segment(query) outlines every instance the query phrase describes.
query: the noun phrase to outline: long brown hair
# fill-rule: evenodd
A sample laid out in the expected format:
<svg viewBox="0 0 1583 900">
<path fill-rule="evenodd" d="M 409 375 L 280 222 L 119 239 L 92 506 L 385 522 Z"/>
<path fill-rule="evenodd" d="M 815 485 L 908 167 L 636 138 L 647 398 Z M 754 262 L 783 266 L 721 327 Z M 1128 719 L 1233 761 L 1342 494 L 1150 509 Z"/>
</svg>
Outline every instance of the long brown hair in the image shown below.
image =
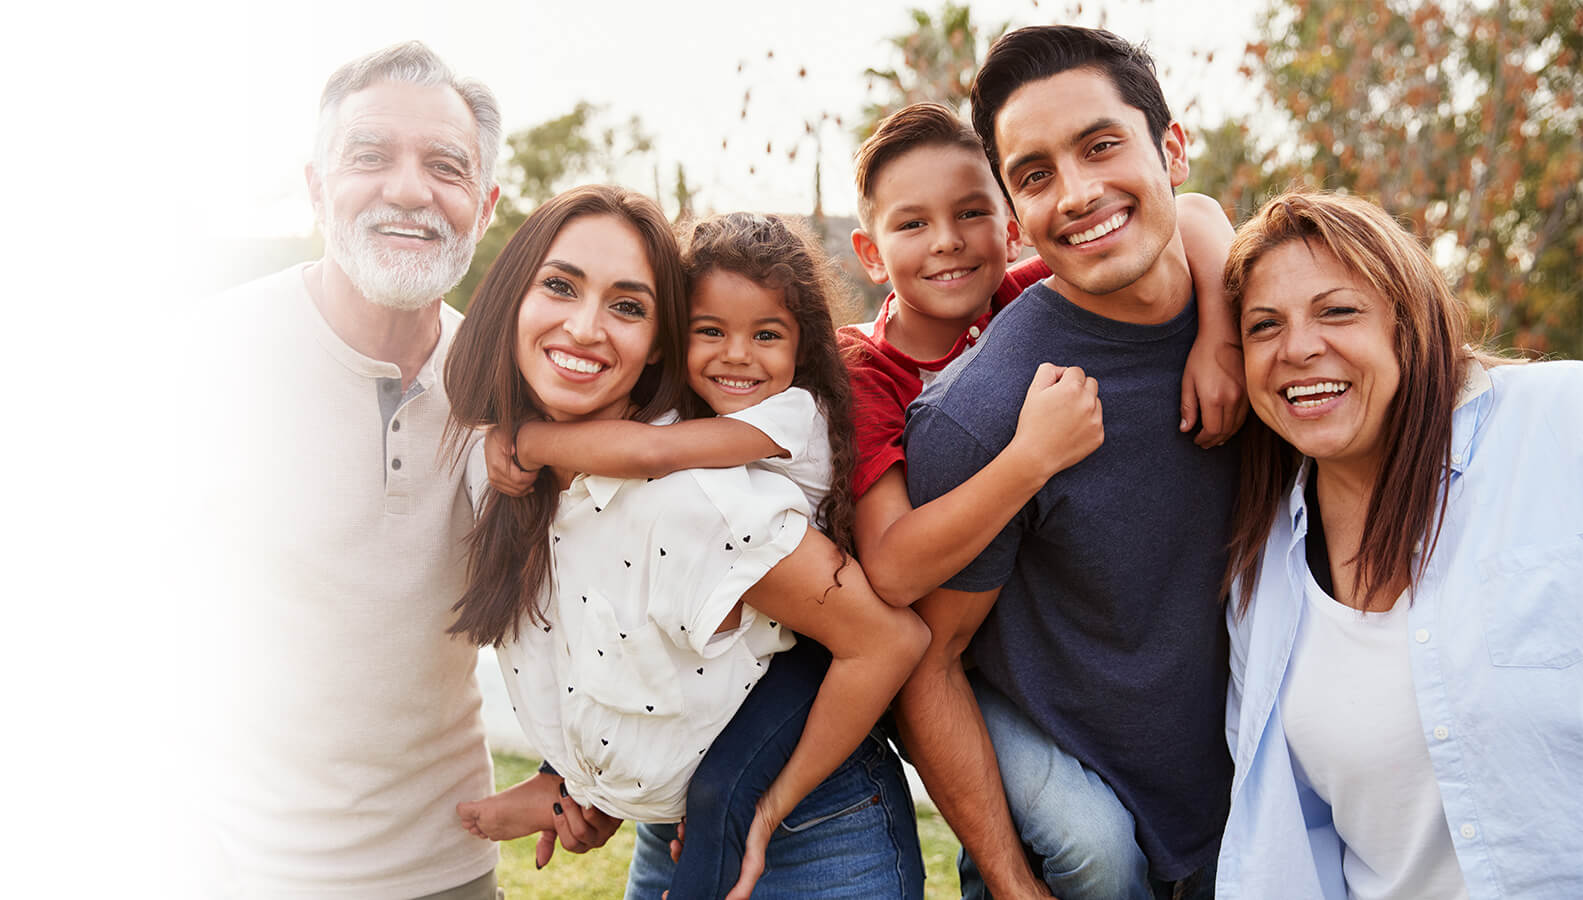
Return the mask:
<svg viewBox="0 0 1583 900">
<path fill-rule="evenodd" d="M 855 442 L 849 376 L 837 343 L 831 307 L 848 302 L 833 266 L 818 241 L 800 220 L 776 215 L 733 213 L 700 219 L 687 228 L 682 257 L 690 292 L 712 271 L 724 271 L 743 276 L 765 288 L 780 292 L 785 306 L 798 323 L 799 341 L 793 385 L 810 391 L 827 419 L 832 457 L 832 483 L 816 514 L 831 541 L 849 555 L 855 555 L 855 502 L 849 481 L 855 461 Z"/>
<path fill-rule="evenodd" d="M 1394 319 L 1394 347 L 1401 374 L 1399 387 L 1387 408 L 1384 429 L 1384 461 L 1371 496 L 1356 561 L 1356 588 L 1370 608 L 1373 592 L 1405 574 L 1415 582 L 1434 550 L 1444 516 L 1444 476 L 1450 464 L 1453 408 L 1469 359 L 1486 359 L 1466 348 L 1465 312 L 1422 245 L 1379 207 L 1357 197 L 1295 190 L 1272 199 L 1241 228 L 1231 248 L 1225 272 L 1227 292 L 1239 314 L 1252 271 L 1263 256 L 1292 240 L 1328 253 L 1362 279 L 1390 306 Z M 1303 457 L 1255 416 L 1243 433 L 1240 487 L 1233 514 L 1225 590 L 1240 576 L 1237 615 L 1246 614 L 1265 539 L 1284 496 L 1291 488 Z M 1412 548 L 1422 539 L 1424 548 L 1415 567 Z"/>
<path fill-rule="evenodd" d="M 452 410 L 446 436 L 451 446 L 460 447 L 472 429 L 490 425 L 515 431 L 520 423 L 544 417 L 515 362 L 518 310 L 557 234 L 574 218 L 599 215 L 613 216 L 633 226 L 641 236 L 655 280 L 658 363 L 646 366 L 630 396 L 638 408 L 630 418 L 647 422 L 676 407 L 683 397 L 685 289 L 678 248 L 671 227 L 655 202 L 640 194 L 612 186 L 583 186 L 561 193 L 531 213 L 496 259 L 475 294 L 447 356 L 444 379 Z M 554 471 L 541 468 L 532 492 L 519 499 L 491 492 L 469 537 L 468 586 L 453 608 L 459 615 L 448 633 L 464 635 L 477 646 L 497 645 L 517 637 L 524 611 L 534 623 L 544 623 L 538 599 L 550 578 L 548 530 L 556 511 L 559 493 Z"/>
</svg>

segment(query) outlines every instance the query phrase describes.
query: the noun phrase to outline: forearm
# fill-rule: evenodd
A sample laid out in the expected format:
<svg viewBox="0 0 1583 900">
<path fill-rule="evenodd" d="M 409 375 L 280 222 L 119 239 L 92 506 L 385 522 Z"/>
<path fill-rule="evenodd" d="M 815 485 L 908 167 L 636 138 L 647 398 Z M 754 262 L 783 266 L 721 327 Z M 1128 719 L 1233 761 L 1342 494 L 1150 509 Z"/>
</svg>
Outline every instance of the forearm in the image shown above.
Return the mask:
<svg viewBox="0 0 1583 900">
<path fill-rule="evenodd" d="M 1015 442 L 960 486 L 938 498 L 897 518 L 861 558 L 874 589 L 887 603 L 905 607 L 944 583 L 974 560 L 1013 517 L 1044 485 L 1052 473 L 1037 464 L 1023 447 Z"/>
<path fill-rule="evenodd" d="M 619 478 L 657 478 L 682 469 L 736 466 L 779 454 L 782 450 L 758 429 L 733 419 L 716 418 L 693 420 L 662 426 L 627 420 L 607 420 L 565 423 L 530 421 L 519 426 L 516 439 L 517 462 L 525 467 L 533 465 Z"/>
</svg>

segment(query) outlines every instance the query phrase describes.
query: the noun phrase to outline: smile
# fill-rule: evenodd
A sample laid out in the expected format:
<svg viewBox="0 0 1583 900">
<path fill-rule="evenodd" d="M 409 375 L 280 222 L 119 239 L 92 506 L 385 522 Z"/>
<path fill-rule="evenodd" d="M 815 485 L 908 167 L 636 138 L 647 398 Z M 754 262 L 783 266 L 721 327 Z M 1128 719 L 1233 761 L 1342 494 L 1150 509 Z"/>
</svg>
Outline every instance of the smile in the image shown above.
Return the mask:
<svg viewBox="0 0 1583 900">
<path fill-rule="evenodd" d="M 934 274 L 923 276 L 924 280 L 936 282 L 953 282 L 967 277 L 976 272 L 978 267 L 972 267 L 968 268 L 957 268 Z"/>
<path fill-rule="evenodd" d="M 751 391 L 761 384 L 764 380 L 730 378 L 717 376 L 711 376 L 709 380 L 722 387 L 734 391 Z"/>
<path fill-rule="evenodd" d="M 1306 385 L 1296 385 L 1286 388 L 1284 392 L 1287 402 L 1299 408 L 1312 408 L 1317 407 L 1346 393 L 1351 387 L 1350 382 L 1336 382 L 1329 381 Z"/>
<path fill-rule="evenodd" d="M 595 361 L 578 357 L 556 350 L 549 350 L 547 354 L 551 362 L 557 367 L 581 374 L 595 374 L 607 367 Z"/>
<path fill-rule="evenodd" d="M 416 239 L 428 241 L 437 239 L 438 235 L 432 230 L 415 226 L 409 227 L 390 225 L 382 225 L 375 228 L 376 233 L 387 236 Z"/>
<path fill-rule="evenodd" d="M 1084 231 L 1064 236 L 1063 240 L 1070 245 L 1077 246 L 1091 242 L 1112 232 L 1127 222 L 1130 216 L 1128 211 L 1122 210 L 1106 220 Z"/>
</svg>

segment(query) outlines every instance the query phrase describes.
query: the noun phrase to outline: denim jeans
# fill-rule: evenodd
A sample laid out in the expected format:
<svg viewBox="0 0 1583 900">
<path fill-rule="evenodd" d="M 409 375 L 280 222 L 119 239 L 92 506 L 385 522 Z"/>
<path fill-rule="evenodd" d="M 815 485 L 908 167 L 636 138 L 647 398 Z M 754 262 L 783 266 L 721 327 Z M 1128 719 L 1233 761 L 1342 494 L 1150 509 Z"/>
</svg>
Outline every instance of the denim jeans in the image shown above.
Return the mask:
<svg viewBox="0 0 1583 900">
<path fill-rule="evenodd" d="M 778 776 L 801 737 L 807 716 L 832 660 L 827 649 L 801 635 L 793 649 L 775 654 L 767 671 L 700 762 L 688 789 L 686 843 L 678 864 L 671 861 L 668 848 L 677 831 L 673 825 L 637 825 L 637 840 L 625 896 L 658 898 L 668 887 L 671 900 L 710 900 L 724 895 L 737 882 L 746 837 L 762 794 Z M 789 814 L 768 845 L 766 870 L 755 887 L 754 897 L 922 897 L 923 870 L 914 807 L 900 764 L 877 728 L 872 734 Z M 831 882 L 822 892 L 815 885 Z"/>
<path fill-rule="evenodd" d="M 1164 882 L 1149 878 L 1147 859 L 1136 841 L 1134 818 L 1099 775 L 1065 752 L 1007 698 L 973 674 L 970 679 L 994 747 L 1011 815 L 1034 873 L 1062 900 L 1192 900 L 1213 895 L 1213 865 L 1181 882 Z M 964 851 L 958 858 L 964 900 L 991 898 L 975 865 Z"/>
</svg>

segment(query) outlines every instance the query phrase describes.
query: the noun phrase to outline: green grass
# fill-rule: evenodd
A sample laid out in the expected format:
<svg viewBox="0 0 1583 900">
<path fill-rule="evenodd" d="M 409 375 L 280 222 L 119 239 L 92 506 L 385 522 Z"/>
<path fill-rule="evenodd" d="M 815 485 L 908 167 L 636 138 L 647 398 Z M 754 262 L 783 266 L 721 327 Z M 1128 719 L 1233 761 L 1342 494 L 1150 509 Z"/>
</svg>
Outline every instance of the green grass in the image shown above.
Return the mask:
<svg viewBox="0 0 1583 900">
<path fill-rule="evenodd" d="M 534 870 L 534 857 L 537 835 L 502 844 L 498 879 L 510 900 L 585 900 L 589 898 L 620 898 L 634 843 L 633 825 L 627 822 L 604 847 L 579 856 L 560 849 L 543 870 Z M 960 897 L 955 861 L 959 845 L 951 830 L 932 807 L 921 807 L 918 824 L 926 875 L 925 900 L 953 900 Z M 496 788 L 503 789 L 530 777 L 537 769 L 538 761 L 510 753 L 496 752 L 494 756 Z"/>
</svg>

